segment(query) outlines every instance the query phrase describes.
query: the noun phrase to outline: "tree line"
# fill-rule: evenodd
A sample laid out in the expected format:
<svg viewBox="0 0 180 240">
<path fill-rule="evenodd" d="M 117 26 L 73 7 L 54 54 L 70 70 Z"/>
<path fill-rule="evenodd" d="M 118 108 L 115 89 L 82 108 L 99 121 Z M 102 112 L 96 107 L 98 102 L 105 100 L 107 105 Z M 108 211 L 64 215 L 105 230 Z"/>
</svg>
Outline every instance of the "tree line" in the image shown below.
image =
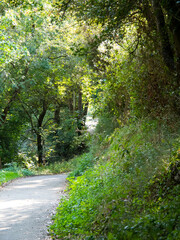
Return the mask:
<svg viewBox="0 0 180 240">
<path fill-rule="evenodd" d="M 164 116 L 178 116 L 180 112 L 179 104 L 180 72 L 180 2 L 173 0 L 147 0 L 111 1 L 107 0 L 97 1 L 90 0 L 86 1 L 76 0 L 56 0 L 52 1 L 44 0 L 39 1 L 3 0 L 0 4 L 0 85 L 0 153 L 1 165 L 14 161 L 22 161 L 22 158 L 31 158 L 39 164 L 48 161 L 54 161 L 66 159 L 84 150 L 86 137 L 83 132 L 88 105 L 93 105 L 95 115 L 109 117 L 117 123 L 127 122 L 128 119 L 139 118 L 146 116 L 163 119 Z"/>
</svg>

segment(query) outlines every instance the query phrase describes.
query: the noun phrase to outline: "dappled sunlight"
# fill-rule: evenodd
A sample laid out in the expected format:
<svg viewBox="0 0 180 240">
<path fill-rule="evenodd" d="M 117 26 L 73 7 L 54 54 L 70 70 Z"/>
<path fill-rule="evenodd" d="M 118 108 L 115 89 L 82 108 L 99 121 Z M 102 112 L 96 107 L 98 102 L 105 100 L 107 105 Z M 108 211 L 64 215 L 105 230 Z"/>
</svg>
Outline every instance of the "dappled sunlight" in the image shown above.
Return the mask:
<svg viewBox="0 0 180 240">
<path fill-rule="evenodd" d="M 89 116 L 87 116 L 86 120 L 86 124 L 88 132 L 93 133 L 98 123 L 98 119 L 96 118 L 95 120 L 93 117 Z"/>
<path fill-rule="evenodd" d="M 57 206 L 60 195 L 60 191 L 64 190 L 64 182 L 66 178 L 66 175 L 59 175 L 54 176 L 44 176 L 32 177 L 18 180 L 8 186 L 0 191 L 0 240 L 13 240 L 15 239 L 5 237 L 8 236 L 13 236 L 14 232 L 18 236 L 22 236 L 22 233 L 26 232 L 27 235 L 32 236 L 32 225 L 33 229 L 38 227 L 42 224 L 44 224 L 44 228 L 49 220 L 50 222 L 50 214 L 53 208 Z M 20 240 L 22 238 L 14 238 Z"/>
<path fill-rule="evenodd" d="M 24 200 L 16 200 L 8 201 L 0 204 L 2 204 L 3 205 L 3 209 L 2 208 L 2 206 L 0 206 L 0 211 L 2 210 L 8 209 L 8 208 L 21 210 L 22 209 L 23 211 L 24 207 L 25 207 L 33 205 L 33 208 L 35 204 L 38 204 L 42 202 L 38 201 L 37 201 L 33 199 L 26 199 Z"/>
</svg>

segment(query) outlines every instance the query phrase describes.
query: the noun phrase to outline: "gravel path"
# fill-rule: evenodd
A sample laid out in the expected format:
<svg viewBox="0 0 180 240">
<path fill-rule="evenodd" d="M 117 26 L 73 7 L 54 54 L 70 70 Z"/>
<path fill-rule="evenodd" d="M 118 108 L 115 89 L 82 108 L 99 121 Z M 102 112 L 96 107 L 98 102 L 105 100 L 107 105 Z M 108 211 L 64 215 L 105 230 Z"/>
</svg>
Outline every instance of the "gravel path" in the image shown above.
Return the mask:
<svg viewBox="0 0 180 240">
<path fill-rule="evenodd" d="M 59 200 L 62 195 L 65 188 L 65 182 L 67 175 L 61 174 L 62 175 L 44 176 L 39 176 L 24 178 L 16 180 L 4 188 L 0 189 L 0 240 L 44 240 L 50 239 L 47 235 L 47 226 L 51 221 L 51 215 L 52 213 L 58 205 Z"/>
</svg>

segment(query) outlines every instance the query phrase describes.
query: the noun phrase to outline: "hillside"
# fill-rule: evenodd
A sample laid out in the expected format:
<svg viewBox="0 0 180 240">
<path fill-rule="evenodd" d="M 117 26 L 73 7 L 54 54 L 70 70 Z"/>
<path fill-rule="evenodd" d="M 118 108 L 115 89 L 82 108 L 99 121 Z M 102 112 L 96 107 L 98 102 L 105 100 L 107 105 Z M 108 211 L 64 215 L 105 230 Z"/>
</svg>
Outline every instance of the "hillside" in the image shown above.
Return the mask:
<svg viewBox="0 0 180 240">
<path fill-rule="evenodd" d="M 179 205 L 180 197 L 180 164 L 179 145 L 180 141 L 179 134 L 179 122 L 172 126 L 165 125 L 155 121 L 144 119 L 144 120 L 126 125 L 115 129 L 111 135 L 105 137 L 102 133 L 97 131 L 94 138 L 91 143 L 91 152 L 83 155 L 79 160 L 79 166 L 69 177 L 68 197 L 61 201 L 54 219 L 54 224 L 50 227 L 52 235 L 59 239 L 107 239 L 111 240 L 124 239 L 140 239 L 144 240 L 157 239 L 179 239 L 180 235 L 179 223 L 180 223 L 179 215 L 180 211 Z"/>
</svg>

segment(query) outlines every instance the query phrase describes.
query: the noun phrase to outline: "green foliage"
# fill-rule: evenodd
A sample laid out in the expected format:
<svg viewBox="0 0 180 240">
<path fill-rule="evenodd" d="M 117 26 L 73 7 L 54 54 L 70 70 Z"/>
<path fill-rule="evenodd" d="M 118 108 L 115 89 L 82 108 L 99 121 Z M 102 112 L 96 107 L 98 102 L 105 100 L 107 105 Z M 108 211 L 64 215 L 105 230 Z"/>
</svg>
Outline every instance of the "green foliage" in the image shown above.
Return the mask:
<svg viewBox="0 0 180 240">
<path fill-rule="evenodd" d="M 11 115 L 6 123 L 1 127 L 0 132 L 0 156 L 3 165 L 7 163 L 10 163 L 14 161 L 18 161 L 18 152 L 20 144 L 20 136 L 23 132 L 24 128 L 24 124 L 26 123 L 26 118 L 21 116 L 22 112 L 20 111 L 15 107 L 16 108 L 12 108 Z"/>
<path fill-rule="evenodd" d="M 115 130 L 113 134 L 108 139 L 106 138 L 104 143 L 107 147 L 107 140 L 109 144 L 106 152 L 102 153 L 96 165 L 86 170 L 83 175 L 76 178 L 69 178 L 70 182 L 68 196 L 61 201 L 54 219 L 54 223 L 50 229 L 52 236 L 59 239 L 143 239 L 177 239 L 179 232 L 178 226 L 179 222 L 179 186 L 175 180 L 171 180 L 171 184 L 168 185 L 166 179 L 177 179 L 177 175 L 178 171 L 170 165 L 170 161 L 178 161 L 177 155 L 172 156 L 179 148 L 179 138 L 177 137 L 178 125 L 176 129 L 163 125 L 161 127 L 157 121 L 148 121 L 147 119 L 139 122 L 130 124 Z M 154 176 L 161 180 L 156 185 L 156 194 L 150 189 L 154 189 L 155 180 Z M 165 185 L 170 190 L 164 191 Z M 83 157 L 80 161 L 85 161 Z M 174 165 L 179 169 L 177 164 Z"/>
<path fill-rule="evenodd" d="M 2 170 L 0 170 L 0 185 L 2 185 L 2 184 L 14 179 L 21 177 L 34 175 L 34 172 L 29 170 L 29 169 L 24 168 L 20 167 L 19 168 L 16 162 L 13 162 L 5 165 L 8 166 Z"/>
<path fill-rule="evenodd" d="M 20 175 L 16 172 L 12 172 L 8 171 L 9 172 L 4 171 L 1 171 L 0 174 L 0 185 L 2 185 L 2 184 L 14 179 L 18 178 L 19 176 Z"/>
<path fill-rule="evenodd" d="M 71 178 L 82 175 L 86 170 L 93 167 L 94 163 L 94 159 L 92 153 L 84 153 L 83 155 L 79 156 L 67 161 L 62 161 L 51 163 L 45 166 L 42 166 L 37 168 L 33 168 L 33 173 L 34 171 L 37 175 L 40 174 L 52 174 L 69 173 L 69 177 Z"/>
<path fill-rule="evenodd" d="M 49 142 L 49 146 L 46 148 L 50 147 L 52 150 L 49 154 L 48 158 L 48 162 L 56 162 L 61 161 L 68 160 L 76 155 L 83 153 L 86 150 L 87 146 L 88 135 L 87 135 L 85 130 L 83 126 L 80 134 L 77 132 L 79 131 L 78 126 L 78 117 L 74 116 L 65 109 L 60 113 L 62 114 L 61 121 L 58 126 L 51 129 L 50 130 L 47 139 Z"/>
<path fill-rule="evenodd" d="M 102 61 L 106 61 L 107 65 L 108 65 L 101 75 L 101 71 L 100 74 L 101 78 L 98 85 L 101 91 L 95 99 L 94 103 L 97 113 L 101 116 L 105 112 L 124 122 L 131 116 L 135 117 L 149 116 L 153 117 L 162 116 L 171 113 L 178 113 L 178 109 L 177 105 L 179 100 L 178 95 L 178 88 L 173 83 L 175 80 L 173 76 L 169 74 L 163 62 L 158 54 L 154 55 L 152 61 L 152 52 L 156 51 L 156 50 L 152 43 L 141 39 L 143 46 L 143 50 L 140 43 L 137 53 L 132 56 L 128 52 L 128 48 L 132 45 L 137 36 L 137 26 L 133 26 L 132 29 L 128 28 L 126 30 L 126 34 L 123 41 L 121 41 L 119 45 L 117 43 L 109 44 L 107 47 L 104 43 L 100 45 L 99 50 L 100 61 L 95 64 L 100 67 Z M 110 55 L 107 60 L 108 53 Z"/>
<path fill-rule="evenodd" d="M 24 153 L 33 159 L 35 163 L 39 162 L 41 165 L 44 158 L 48 159 L 52 152 L 57 152 L 54 161 L 63 160 L 83 151 L 86 138 L 78 136 L 78 121 L 83 121 L 84 116 L 80 116 L 80 112 L 83 112 L 84 104 L 87 103 L 87 96 L 88 90 L 84 91 L 85 86 L 88 79 L 89 70 L 85 59 L 74 54 L 73 47 L 76 44 L 83 43 L 85 38 L 81 35 L 76 20 L 72 18 L 60 24 L 53 20 L 54 14 L 51 1 L 28 1 L 3 1 L 4 10 L 0 16 L 0 21 L 1 25 L 0 30 L 0 64 L 1 68 L 0 73 L 0 134 L 1 138 L 0 147 L 0 155 L 2 164 L 9 162 L 18 160 L 18 152 Z M 55 141 L 49 136 L 52 131 L 56 131 Z M 64 117 L 66 109 L 69 109 L 70 114 Z M 80 100 L 79 92 L 83 92 Z M 61 123 L 56 119 L 62 119 Z M 39 156 L 38 162 L 36 157 Z M 60 108 L 59 112 L 56 108 Z"/>
<path fill-rule="evenodd" d="M 104 138 L 109 136 L 113 133 L 114 129 L 118 127 L 119 125 L 116 118 L 105 111 L 105 112 L 101 114 L 101 115 L 98 119 L 98 123 L 95 130 L 95 134 L 101 134 L 102 139 L 104 139 Z"/>
<path fill-rule="evenodd" d="M 94 159 L 94 157 L 92 153 L 90 151 L 89 153 L 85 153 L 82 155 L 78 157 L 74 158 L 73 162 L 74 166 L 74 167 L 73 171 L 69 174 L 69 178 L 75 177 L 83 175 L 85 171 L 86 171 L 90 168 L 92 168 L 94 164 L 96 159 Z"/>
<path fill-rule="evenodd" d="M 64 161 L 52 163 L 47 165 L 48 166 L 43 166 L 36 168 L 33 170 L 37 175 L 46 174 L 55 174 L 66 173 L 70 172 L 74 169 L 74 165 L 73 160 L 68 160 L 70 161 Z"/>
</svg>

